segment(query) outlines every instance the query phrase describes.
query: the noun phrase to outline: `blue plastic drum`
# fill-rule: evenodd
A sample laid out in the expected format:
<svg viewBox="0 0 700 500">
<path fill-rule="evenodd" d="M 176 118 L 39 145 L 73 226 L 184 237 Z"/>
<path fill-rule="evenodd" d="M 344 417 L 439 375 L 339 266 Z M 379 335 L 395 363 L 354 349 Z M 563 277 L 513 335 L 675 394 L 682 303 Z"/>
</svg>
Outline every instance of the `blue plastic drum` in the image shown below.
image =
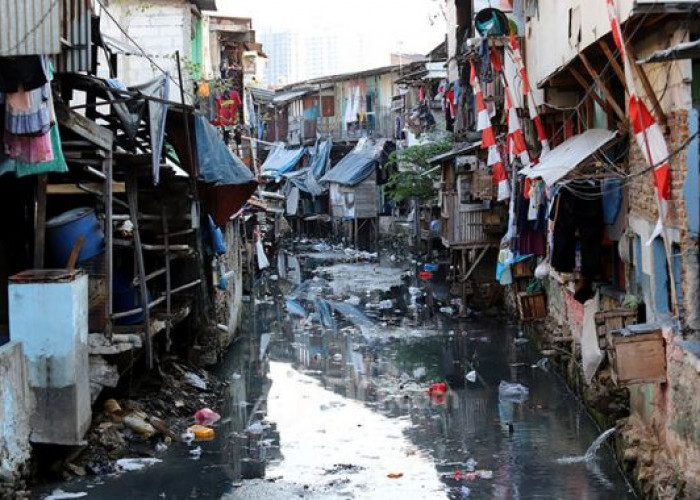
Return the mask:
<svg viewBox="0 0 700 500">
<path fill-rule="evenodd" d="M 46 223 L 46 237 L 49 261 L 52 265 L 61 268 L 66 266 L 73 248 L 82 234 L 85 238 L 78 256 L 77 262 L 87 260 L 104 252 L 104 235 L 99 223 L 94 209 L 87 207 L 81 207 L 67 211 L 50 219 Z"/>
</svg>

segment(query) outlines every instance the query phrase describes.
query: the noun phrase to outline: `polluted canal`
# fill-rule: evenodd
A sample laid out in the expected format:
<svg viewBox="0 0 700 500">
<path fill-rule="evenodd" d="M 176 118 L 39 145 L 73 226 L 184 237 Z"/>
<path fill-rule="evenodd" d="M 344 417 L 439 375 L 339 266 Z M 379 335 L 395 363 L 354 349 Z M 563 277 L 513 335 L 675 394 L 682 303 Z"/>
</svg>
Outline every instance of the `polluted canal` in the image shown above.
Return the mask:
<svg viewBox="0 0 700 500">
<path fill-rule="evenodd" d="M 634 498 L 605 441 L 615 431 L 600 431 L 542 357 L 519 334 L 517 324 L 498 314 L 482 315 L 434 305 L 416 279 L 416 263 L 378 260 L 376 255 L 332 248 L 324 243 L 307 243 L 279 253 L 277 269 L 260 277 L 246 303 L 244 332 L 224 362 L 220 374 L 228 382 L 213 442 L 174 443 L 158 462 L 145 469 L 63 488 L 97 498 L 405 498 Z"/>
</svg>

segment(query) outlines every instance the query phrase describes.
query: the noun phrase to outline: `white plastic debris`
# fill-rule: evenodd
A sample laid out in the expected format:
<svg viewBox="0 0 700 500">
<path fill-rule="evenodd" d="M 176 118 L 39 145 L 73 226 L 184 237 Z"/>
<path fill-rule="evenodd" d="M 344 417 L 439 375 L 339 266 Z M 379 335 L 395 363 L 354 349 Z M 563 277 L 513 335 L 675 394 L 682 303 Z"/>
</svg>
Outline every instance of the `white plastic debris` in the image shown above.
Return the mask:
<svg viewBox="0 0 700 500">
<path fill-rule="evenodd" d="M 257 421 L 252 424 L 247 428 L 247 432 L 251 434 L 258 435 L 262 434 L 264 430 L 264 427 L 261 422 Z"/>
<path fill-rule="evenodd" d="M 476 371 L 472 370 L 473 371 L 468 372 L 465 377 L 467 381 L 473 383 L 475 382 L 477 378 L 477 374 Z"/>
<path fill-rule="evenodd" d="M 206 382 L 197 374 L 188 371 L 185 375 L 185 381 L 191 386 L 201 390 L 206 390 L 207 386 Z"/>
<path fill-rule="evenodd" d="M 360 305 L 361 301 L 361 300 L 359 297 L 355 296 L 350 296 L 349 298 L 345 300 L 345 302 L 351 305 L 356 306 Z"/>
<path fill-rule="evenodd" d="M 337 353 L 333 355 L 333 359 L 334 361 L 339 362 L 343 360 L 342 354 L 338 353 Z"/>
<path fill-rule="evenodd" d="M 499 399 L 503 401 L 522 402 L 528 399 L 529 395 L 529 389 L 521 384 L 501 381 L 499 385 Z"/>
<path fill-rule="evenodd" d="M 439 311 L 444 314 L 451 315 L 454 313 L 454 309 L 450 306 L 440 307 Z"/>
<path fill-rule="evenodd" d="M 519 337 L 513 340 L 514 344 L 518 345 L 522 345 L 528 343 L 529 341 L 529 339 L 523 337 Z"/>
<path fill-rule="evenodd" d="M 181 441 L 187 444 L 189 444 L 194 441 L 195 437 L 194 433 L 188 431 L 181 434 Z"/>
<path fill-rule="evenodd" d="M 157 453 L 161 453 L 165 452 L 168 448 L 168 446 L 166 444 L 162 442 L 158 442 L 155 446 L 155 450 Z"/>
<path fill-rule="evenodd" d="M 63 500 L 77 498 L 83 498 L 88 496 L 87 492 L 66 492 L 60 489 L 55 489 L 49 496 L 45 497 L 45 500 Z"/>
<path fill-rule="evenodd" d="M 393 304 L 392 300 L 388 299 L 384 300 L 382 300 L 379 304 L 380 309 L 385 309 L 383 310 L 391 309 L 393 308 Z"/>
<path fill-rule="evenodd" d="M 123 459 L 116 460 L 116 464 L 119 469 L 123 471 L 138 471 L 143 469 L 149 466 L 162 462 L 162 460 L 154 458 L 127 458 Z"/>
<path fill-rule="evenodd" d="M 201 457 L 202 451 L 201 447 L 199 446 L 198 446 L 195 448 L 190 450 L 189 453 L 194 459 L 198 459 Z"/>
</svg>

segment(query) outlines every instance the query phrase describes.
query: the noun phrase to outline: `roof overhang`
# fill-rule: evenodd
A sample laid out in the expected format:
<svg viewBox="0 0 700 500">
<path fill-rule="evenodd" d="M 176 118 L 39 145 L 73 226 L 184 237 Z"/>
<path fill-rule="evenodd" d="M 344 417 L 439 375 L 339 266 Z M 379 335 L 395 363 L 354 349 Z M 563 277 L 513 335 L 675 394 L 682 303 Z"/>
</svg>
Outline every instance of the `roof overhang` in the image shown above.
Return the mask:
<svg viewBox="0 0 700 500">
<path fill-rule="evenodd" d="M 681 43 L 666 49 L 657 51 L 647 58 L 642 60 L 639 60 L 638 63 L 656 63 L 682 59 L 700 59 L 700 39 L 694 41 Z"/>
<path fill-rule="evenodd" d="M 481 142 L 477 142 L 473 143 L 461 143 L 457 144 L 449 151 L 431 158 L 428 161 L 429 164 L 434 164 L 449 160 L 459 156 L 465 155 L 477 149 L 481 146 Z"/>
<path fill-rule="evenodd" d="M 522 169 L 520 173 L 532 179 L 542 178 L 548 186 L 555 184 L 583 163 L 594 154 L 612 142 L 617 136 L 617 132 L 604 129 L 589 129 L 583 133 L 571 137 L 542 157 L 537 165 L 531 168 Z"/>
</svg>

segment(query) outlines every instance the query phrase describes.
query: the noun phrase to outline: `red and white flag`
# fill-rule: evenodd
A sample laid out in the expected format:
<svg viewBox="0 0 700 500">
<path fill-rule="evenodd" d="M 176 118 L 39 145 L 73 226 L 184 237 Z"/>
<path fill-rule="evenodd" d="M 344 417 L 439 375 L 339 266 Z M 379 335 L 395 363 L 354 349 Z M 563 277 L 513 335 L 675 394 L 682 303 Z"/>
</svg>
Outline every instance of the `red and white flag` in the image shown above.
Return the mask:
<svg viewBox="0 0 700 500">
<path fill-rule="evenodd" d="M 493 175 L 493 181 L 497 186 L 497 200 L 502 201 L 510 198 L 510 189 L 508 177 L 496 141 L 488 111 L 484 103 L 483 94 L 473 61 L 471 65 L 470 83 L 472 86 L 475 96 L 477 112 L 477 130 L 482 131 L 482 142 L 481 147 L 488 150 L 487 166 L 492 167 Z"/>
<path fill-rule="evenodd" d="M 658 233 L 667 214 L 667 204 L 671 194 L 671 187 L 669 153 L 667 145 L 660 128 L 642 99 L 637 93 L 631 66 L 626 50 L 620 24 L 615 9 L 614 0 L 607 0 L 608 12 L 611 24 L 613 39 L 622 57 L 629 96 L 629 116 L 636 140 L 649 166 L 653 167 L 655 188 L 660 210 L 659 221 L 654 236 Z"/>
<path fill-rule="evenodd" d="M 486 106 L 483 94 L 478 77 L 476 73 L 476 69 L 473 62 L 471 62 L 471 66 L 470 83 L 474 91 L 477 116 L 477 130 L 482 131 L 491 126 L 491 121 L 488 110 Z"/>
<path fill-rule="evenodd" d="M 514 32 L 510 32 L 510 47 L 516 67 L 520 75 L 522 83 L 522 90 L 531 120 L 534 123 L 538 139 L 541 145 L 542 153 L 550 152 L 550 148 L 547 135 L 544 129 L 530 85 L 527 70 L 524 64 L 518 42 Z"/>
</svg>

